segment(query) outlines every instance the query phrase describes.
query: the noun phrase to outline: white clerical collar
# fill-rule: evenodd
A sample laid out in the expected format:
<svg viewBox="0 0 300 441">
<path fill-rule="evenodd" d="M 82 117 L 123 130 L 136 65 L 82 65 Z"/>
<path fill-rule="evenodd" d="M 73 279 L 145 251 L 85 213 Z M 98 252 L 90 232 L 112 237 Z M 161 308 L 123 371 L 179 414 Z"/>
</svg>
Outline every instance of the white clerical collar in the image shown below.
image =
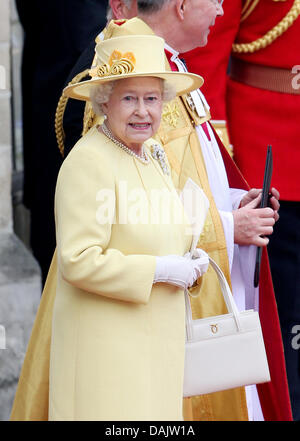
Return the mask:
<svg viewBox="0 0 300 441">
<path fill-rule="evenodd" d="M 166 43 L 165 44 L 165 49 L 172 54 L 171 61 L 174 61 L 174 59 L 178 58 L 179 53 Z"/>
<path fill-rule="evenodd" d="M 197 112 L 197 113 L 199 117 L 205 117 L 210 108 L 204 96 L 201 91 L 198 89 L 189 93 L 192 98 Z M 172 54 L 171 61 L 175 63 L 177 67 L 180 72 L 187 72 L 187 70 L 186 66 L 182 60 L 178 57 L 179 53 L 166 43 L 165 44 L 165 48 L 168 52 Z"/>
</svg>

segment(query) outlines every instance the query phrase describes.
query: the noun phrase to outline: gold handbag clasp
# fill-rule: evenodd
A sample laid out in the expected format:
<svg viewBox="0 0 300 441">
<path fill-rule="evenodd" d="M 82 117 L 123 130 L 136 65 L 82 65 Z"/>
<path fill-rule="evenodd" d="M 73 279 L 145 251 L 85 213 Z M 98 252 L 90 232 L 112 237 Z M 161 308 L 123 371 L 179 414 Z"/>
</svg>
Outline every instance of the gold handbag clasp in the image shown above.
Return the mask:
<svg viewBox="0 0 300 441">
<path fill-rule="evenodd" d="M 210 325 L 212 333 L 216 334 L 218 331 L 218 324 L 212 324 Z"/>
</svg>

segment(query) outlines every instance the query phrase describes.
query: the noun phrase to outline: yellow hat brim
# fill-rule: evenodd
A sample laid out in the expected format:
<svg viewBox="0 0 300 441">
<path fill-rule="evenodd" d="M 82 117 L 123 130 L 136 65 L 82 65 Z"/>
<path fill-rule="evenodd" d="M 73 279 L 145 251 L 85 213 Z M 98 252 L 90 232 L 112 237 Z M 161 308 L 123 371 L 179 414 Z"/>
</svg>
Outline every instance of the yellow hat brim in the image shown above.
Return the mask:
<svg viewBox="0 0 300 441">
<path fill-rule="evenodd" d="M 157 77 L 165 80 L 169 83 L 172 84 L 176 91 L 176 95 L 183 95 L 201 87 L 203 85 L 204 81 L 202 77 L 198 75 L 190 73 L 174 72 L 168 72 L 138 73 L 130 73 L 118 75 L 113 75 L 89 80 L 67 86 L 63 92 L 65 96 L 79 100 L 88 101 L 90 100 L 90 91 L 92 86 L 111 81 L 129 78 L 140 77 Z"/>
</svg>

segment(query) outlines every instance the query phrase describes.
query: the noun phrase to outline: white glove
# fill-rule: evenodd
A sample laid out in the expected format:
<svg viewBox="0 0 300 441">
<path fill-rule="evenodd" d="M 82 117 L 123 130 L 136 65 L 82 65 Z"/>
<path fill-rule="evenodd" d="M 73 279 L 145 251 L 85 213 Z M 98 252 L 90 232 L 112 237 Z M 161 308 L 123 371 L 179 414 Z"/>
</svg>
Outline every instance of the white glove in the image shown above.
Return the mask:
<svg viewBox="0 0 300 441">
<path fill-rule="evenodd" d="M 193 285 L 195 281 L 207 271 L 209 263 L 208 255 L 202 249 L 196 249 L 193 254 L 193 259 L 189 252 L 184 256 L 171 255 L 156 257 L 156 269 L 153 283 L 163 282 L 175 285 L 180 287 L 186 289 Z"/>
</svg>

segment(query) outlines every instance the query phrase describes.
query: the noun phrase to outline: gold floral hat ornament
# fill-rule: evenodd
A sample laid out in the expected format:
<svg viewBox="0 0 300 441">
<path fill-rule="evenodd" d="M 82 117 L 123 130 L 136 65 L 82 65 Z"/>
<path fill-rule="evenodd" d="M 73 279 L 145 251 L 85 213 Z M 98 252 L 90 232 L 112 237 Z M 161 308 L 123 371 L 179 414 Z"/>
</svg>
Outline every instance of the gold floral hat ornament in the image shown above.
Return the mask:
<svg viewBox="0 0 300 441">
<path fill-rule="evenodd" d="M 178 96 L 189 92 L 202 86 L 203 82 L 203 78 L 195 74 L 178 72 L 167 71 L 164 50 L 164 40 L 158 36 L 148 35 L 130 35 L 104 40 L 96 45 L 97 63 L 90 71 L 92 79 L 70 85 L 64 89 L 64 94 L 69 97 L 81 100 L 90 101 L 90 86 L 114 80 L 127 78 L 148 76 L 161 78 L 172 84 Z"/>
</svg>

